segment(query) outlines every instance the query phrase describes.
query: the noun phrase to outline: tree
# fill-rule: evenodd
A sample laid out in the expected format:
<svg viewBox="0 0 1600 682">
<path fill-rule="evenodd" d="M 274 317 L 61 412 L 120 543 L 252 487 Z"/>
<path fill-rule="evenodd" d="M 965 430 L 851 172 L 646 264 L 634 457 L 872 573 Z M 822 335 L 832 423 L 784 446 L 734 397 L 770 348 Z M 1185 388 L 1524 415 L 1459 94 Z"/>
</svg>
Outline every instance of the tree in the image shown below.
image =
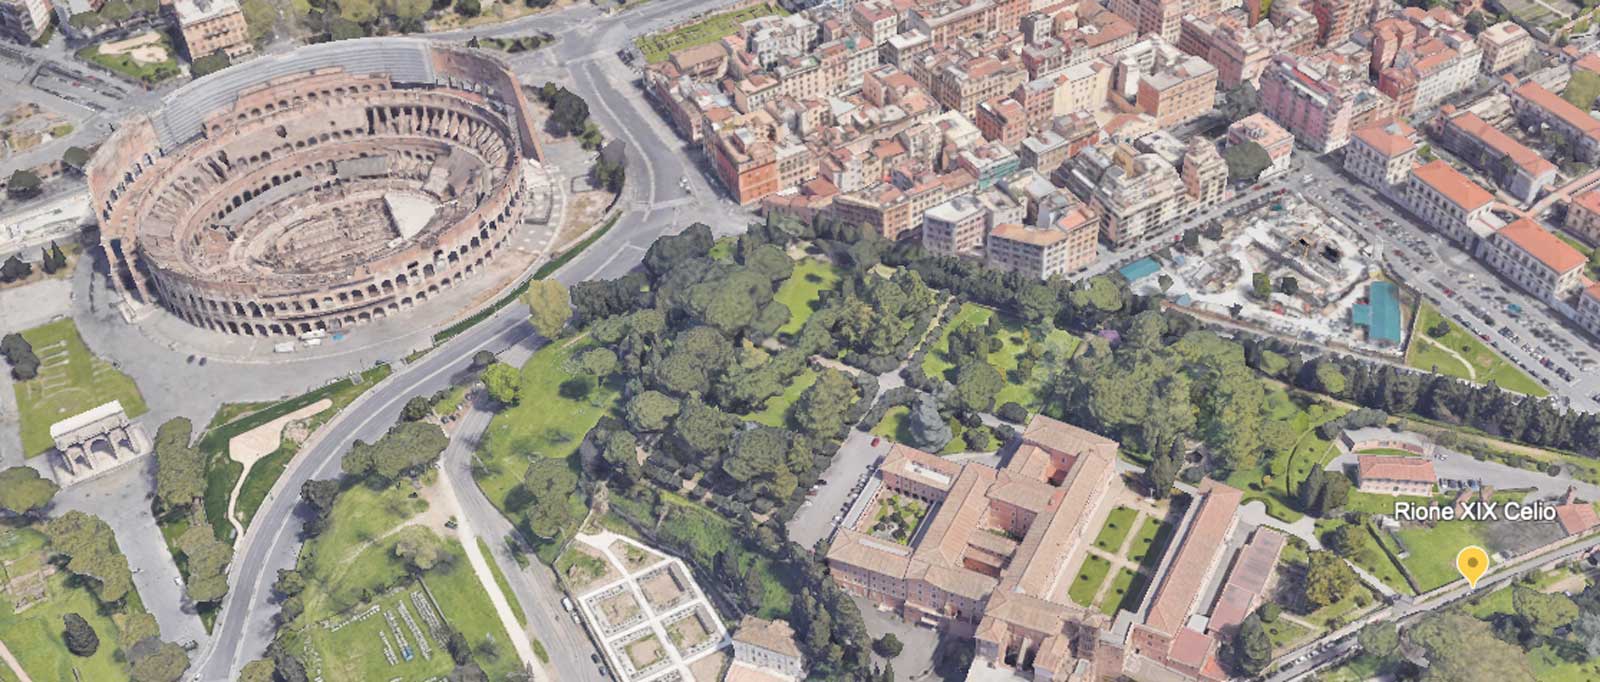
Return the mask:
<svg viewBox="0 0 1600 682">
<path fill-rule="evenodd" d="M 1555 630 L 1573 623 L 1578 618 L 1578 607 L 1570 598 L 1558 593 L 1547 594 L 1519 585 L 1512 587 L 1513 610 L 1532 632 L 1543 637 L 1551 636 Z"/>
<path fill-rule="evenodd" d="M 517 404 L 520 396 L 521 378 L 520 372 L 515 368 L 504 363 L 496 362 L 487 367 L 483 372 L 481 378 L 490 397 L 502 405 L 512 406 Z"/>
<path fill-rule="evenodd" d="M 129 659 L 132 663 L 130 678 L 131 682 L 178 682 L 190 665 L 186 652 L 176 644 L 149 639 L 135 645 L 129 652 Z"/>
<path fill-rule="evenodd" d="M 1234 636 L 1232 649 L 1234 664 L 1245 674 L 1251 676 L 1261 673 L 1271 660 L 1272 644 L 1259 616 L 1251 614 L 1242 621 Z"/>
<path fill-rule="evenodd" d="M 241 670 L 238 682 L 274 682 L 277 667 L 271 659 L 259 659 L 246 664 Z"/>
<path fill-rule="evenodd" d="M 1321 497 L 1327 475 L 1321 468 L 1313 468 L 1306 478 L 1302 480 L 1297 491 L 1297 501 L 1302 512 L 1310 513 L 1314 511 L 1318 501 Z"/>
<path fill-rule="evenodd" d="M 1299 284 L 1296 276 L 1287 275 L 1279 279 L 1278 290 L 1289 296 L 1295 296 L 1299 291 Z"/>
<path fill-rule="evenodd" d="M 311 537 L 319 535 L 326 527 L 329 516 L 340 492 L 340 485 L 338 480 L 309 480 L 302 484 L 301 498 L 311 509 L 314 515 L 305 523 L 305 533 Z"/>
<path fill-rule="evenodd" d="M 1459 609 L 1450 609 L 1426 618 L 1404 633 L 1408 641 L 1424 650 L 1429 665 L 1422 677 L 1423 682 L 1532 682 L 1535 678 L 1527 666 L 1527 658 L 1522 650 L 1495 637 L 1488 624 Z"/>
<path fill-rule="evenodd" d="M 551 279 L 539 279 L 528 282 L 528 291 L 520 299 L 530 307 L 530 320 L 536 332 L 545 337 L 551 339 L 557 338 L 572 316 L 572 309 L 570 295 L 566 287 L 561 282 Z"/>
<path fill-rule="evenodd" d="M 21 280 L 29 276 L 32 271 L 32 264 L 22 260 L 18 255 L 13 254 L 0 265 L 0 281 L 9 283 Z"/>
<path fill-rule="evenodd" d="M 432 530 L 424 526 L 416 525 L 408 525 L 396 532 L 394 552 L 396 556 L 406 562 L 409 568 L 416 573 L 425 573 L 439 564 L 448 561 L 450 557 L 442 539 Z"/>
<path fill-rule="evenodd" d="M 97 634 L 89 623 L 78 613 L 68 613 L 63 616 L 64 625 L 63 640 L 67 649 L 73 654 L 80 657 L 90 657 L 97 651 L 100 642 Z"/>
<path fill-rule="evenodd" d="M 1334 511 L 1343 507 L 1347 501 L 1351 485 L 1350 481 L 1345 475 L 1335 472 L 1327 475 L 1324 486 L 1316 506 L 1315 515 L 1328 518 Z"/>
<path fill-rule="evenodd" d="M 892 633 L 888 633 L 874 641 L 872 646 L 875 653 L 887 659 L 898 657 L 903 650 L 903 643 Z"/>
<path fill-rule="evenodd" d="M 191 445 L 192 423 L 185 417 L 176 417 L 165 422 L 158 428 L 154 445 L 156 469 L 156 500 L 159 513 L 188 508 L 194 501 L 204 496 L 206 483 L 206 463 L 204 455 Z"/>
<path fill-rule="evenodd" d="M 1362 650 L 1367 654 L 1382 660 L 1389 660 L 1394 654 L 1398 647 L 1399 641 L 1399 635 L 1397 627 L 1392 621 L 1381 621 L 1368 624 L 1359 631 L 1357 638 Z"/>
<path fill-rule="evenodd" d="M 38 175 L 28 169 L 18 169 L 11 175 L 7 184 L 7 192 L 13 198 L 21 199 L 35 196 L 41 190 L 42 182 Z M 108 2 L 108 6 L 112 3 Z"/>
<path fill-rule="evenodd" d="M 59 488 L 53 481 L 44 478 L 35 470 L 26 466 L 16 466 L 0 471 L 0 509 L 19 515 L 30 515 L 49 505 Z"/>
<path fill-rule="evenodd" d="M 953 437 L 953 431 L 938 410 L 937 401 L 931 396 L 921 394 L 912 408 L 906 422 L 910 445 L 931 452 L 939 452 Z"/>
<path fill-rule="evenodd" d="M 224 69 L 231 66 L 231 61 L 227 53 L 222 50 L 218 50 L 194 60 L 191 64 L 191 73 L 193 77 L 199 78 Z"/>
<path fill-rule="evenodd" d="M 436 461 L 450 441 L 438 425 L 424 422 L 402 422 L 390 428 L 376 443 L 370 444 L 356 440 L 341 462 L 342 471 L 357 476 L 374 477 L 379 483 L 386 483 L 404 475 L 409 475 Z"/>
<path fill-rule="evenodd" d="M 429 416 L 432 412 L 432 403 L 428 396 L 418 395 L 410 398 L 406 403 L 403 408 L 400 416 L 403 421 L 413 422 L 422 420 Z"/>
<path fill-rule="evenodd" d="M 11 333 L 0 337 L 0 355 L 4 356 L 12 368 L 12 376 L 19 381 L 27 381 L 36 377 L 40 363 L 30 344 L 21 334 Z"/>
<path fill-rule="evenodd" d="M 596 377 L 605 377 L 615 372 L 618 366 L 618 358 L 615 352 L 607 348 L 596 348 L 583 353 L 579 358 L 579 363 L 584 371 Z"/>
<path fill-rule="evenodd" d="M 1229 179 L 1236 182 L 1251 183 L 1255 182 L 1263 171 L 1271 165 L 1271 159 L 1266 150 L 1259 144 L 1252 140 L 1230 146 L 1223 154 L 1228 170 Z"/>
<path fill-rule="evenodd" d="M 46 522 L 43 528 L 52 552 L 68 557 L 66 568 L 68 572 L 85 579 L 91 590 L 102 603 L 114 604 L 122 601 L 132 587 L 132 575 L 125 558 L 121 553 L 109 525 L 99 518 L 73 509 Z"/>
<path fill-rule="evenodd" d="M 680 410 L 680 404 L 678 400 L 658 391 L 649 390 L 636 395 L 626 405 L 626 416 L 630 428 L 636 432 L 655 432 L 664 430 Z"/>
<path fill-rule="evenodd" d="M 996 416 L 1005 421 L 1015 424 L 1022 424 L 1028 420 L 1028 411 L 1023 406 L 1013 401 L 1009 401 L 997 407 Z"/>
<path fill-rule="evenodd" d="M 1466 18 L 1466 30 L 1468 34 L 1475 37 L 1480 34 L 1483 30 L 1489 26 L 1490 21 L 1483 11 L 1477 10 L 1468 14 Z"/>
<path fill-rule="evenodd" d="M 802 392 L 793 409 L 794 424 L 805 433 L 821 437 L 832 437 L 844 430 L 847 425 L 847 416 L 857 397 L 855 385 L 844 372 L 828 369 L 822 371 L 815 382 Z"/>
<path fill-rule="evenodd" d="M 1309 554 L 1305 580 L 1304 593 L 1308 601 L 1317 608 L 1325 607 L 1341 600 L 1358 584 L 1358 578 L 1346 562 L 1334 553 L 1329 551 L 1314 551 Z"/>
<path fill-rule="evenodd" d="M 1145 477 L 1150 496 L 1155 499 L 1164 499 L 1170 495 L 1170 491 L 1176 480 L 1177 475 L 1182 466 L 1183 447 L 1182 438 L 1174 440 L 1172 451 L 1164 454 L 1158 453 L 1153 459 L 1151 465 L 1145 470 Z"/>
<path fill-rule="evenodd" d="M 956 367 L 955 390 L 952 396 L 955 407 L 976 412 L 987 412 L 992 408 L 995 397 L 1005 385 L 1004 379 L 996 369 L 985 360 L 975 359 L 967 359 Z"/>
<path fill-rule="evenodd" d="M 1367 549 L 1368 535 L 1363 527 L 1351 524 L 1346 524 L 1332 532 L 1329 545 L 1338 555 L 1349 558 L 1355 558 Z"/>
<path fill-rule="evenodd" d="M 497 362 L 497 357 L 493 352 L 486 350 L 481 350 L 473 353 L 471 364 L 471 369 L 477 370 L 481 370 L 488 367 Z"/>
<path fill-rule="evenodd" d="M 1273 292 L 1272 284 L 1270 278 L 1266 273 L 1260 272 L 1255 272 L 1252 277 L 1252 294 L 1257 298 L 1263 300 L 1268 300 Z"/>
<path fill-rule="evenodd" d="M 528 500 L 525 517 L 528 528 L 534 535 L 546 539 L 553 539 L 559 536 L 572 520 L 572 508 L 568 500 L 578 489 L 578 477 L 565 459 L 538 457 L 530 464 L 522 480 L 521 487 Z"/>
<path fill-rule="evenodd" d="M 220 601 L 227 591 L 227 569 L 232 557 L 232 546 L 217 540 L 211 524 L 200 521 L 188 528 L 177 540 L 177 546 L 184 555 L 188 572 L 188 580 L 185 586 L 190 599 L 198 603 L 208 603 Z"/>
</svg>

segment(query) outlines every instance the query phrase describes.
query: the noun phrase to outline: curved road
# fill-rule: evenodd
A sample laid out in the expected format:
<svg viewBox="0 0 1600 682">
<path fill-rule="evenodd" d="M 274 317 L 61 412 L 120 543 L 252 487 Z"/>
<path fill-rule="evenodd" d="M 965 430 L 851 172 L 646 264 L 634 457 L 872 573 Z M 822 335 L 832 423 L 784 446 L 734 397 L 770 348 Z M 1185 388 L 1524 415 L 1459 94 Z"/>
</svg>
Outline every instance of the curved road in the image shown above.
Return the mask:
<svg viewBox="0 0 1600 682">
<path fill-rule="evenodd" d="M 560 39 L 550 48 L 527 56 L 533 60 L 551 60 L 570 74 L 568 88 L 591 103 L 591 116 L 629 143 L 628 180 L 621 203 L 626 209 L 612 230 L 555 275 L 563 283 L 620 276 L 635 267 L 653 240 L 688 223 L 678 210 L 709 194 L 697 170 L 686 162 L 681 141 L 671 136 L 639 97 L 624 96 L 632 76 L 614 55 L 635 35 L 723 4 L 724 0 L 690 0 L 654 4 L 609 17 L 587 4 L 475 30 L 440 34 L 441 39 L 461 40 L 468 36 L 517 35 L 537 30 L 550 32 Z M 237 546 L 230 572 L 230 589 L 206 646 L 195 659 L 195 679 L 211 682 L 233 680 L 243 664 L 262 656 L 274 633 L 273 620 L 278 609 L 270 591 L 278 570 L 293 567 L 299 549 L 302 524 L 298 493 L 304 481 L 338 476 L 340 455 L 356 440 L 374 441 L 395 422 L 406 399 L 444 389 L 468 370 L 471 356 L 480 349 L 500 353 L 520 343 L 535 343 L 524 305 L 514 305 L 454 338 L 370 390 L 326 426 L 316 442 L 291 462 Z M 599 679 L 584 647 L 554 647 L 550 668 L 567 679 Z M 570 640 L 571 632 L 548 633 L 551 640 Z M 700 199 L 701 205 L 720 206 L 720 199 Z M 695 191 L 685 191 L 679 179 L 687 179 Z M 511 59 L 520 76 L 524 61 Z"/>
</svg>

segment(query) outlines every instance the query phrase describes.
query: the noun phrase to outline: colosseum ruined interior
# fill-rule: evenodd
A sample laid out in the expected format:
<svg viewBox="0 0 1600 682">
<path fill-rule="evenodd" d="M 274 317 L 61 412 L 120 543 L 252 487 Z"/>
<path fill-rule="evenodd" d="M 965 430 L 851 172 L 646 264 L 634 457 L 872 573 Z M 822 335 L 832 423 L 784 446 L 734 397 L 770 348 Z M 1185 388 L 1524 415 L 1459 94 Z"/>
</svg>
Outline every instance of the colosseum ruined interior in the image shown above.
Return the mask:
<svg viewBox="0 0 1600 682">
<path fill-rule="evenodd" d="M 166 97 L 160 110 L 127 119 L 93 158 L 87 177 L 114 288 L 137 303 L 157 302 L 190 324 L 227 334 L 269 336 L 340 330 L 405 311 L 476 275 L 503 250 L 524 211 L 526 162 L 541 156 L 525 97 L 506 65 L 486 53 L 412 38 L 372 38 L 315 45 L 250 61 L 194 81 Z"/>
</svg>

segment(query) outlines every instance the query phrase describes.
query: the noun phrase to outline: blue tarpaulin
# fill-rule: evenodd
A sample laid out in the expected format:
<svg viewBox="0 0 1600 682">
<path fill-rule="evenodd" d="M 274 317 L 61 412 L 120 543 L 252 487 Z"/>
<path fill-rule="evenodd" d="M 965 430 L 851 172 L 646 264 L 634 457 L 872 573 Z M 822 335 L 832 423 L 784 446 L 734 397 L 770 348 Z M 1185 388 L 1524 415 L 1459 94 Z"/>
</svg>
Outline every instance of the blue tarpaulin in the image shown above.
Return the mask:
<svg viewBox="0 0 1600 682">
<path fill-rule="evenodd" d="M 1133 262 L 1121 268 L 1119 271 L 1129 282 L 1133 282 L 1156 273 L 1161 269 L 1159 263 L 1149 258 L 1144 258 Z"/>
<path fill-rule="evenodd" d="M 1394 284 L 1387 282 L 1375 282 L 1369 287 L 1368 304 L 1357 304 L 1352 311 L 1352 321 L 1355 325 L 1367 327 L 1367 337 L 1370 342 L 1398 345 L 1401 339 L 1401 311 Z"/>
</svg>

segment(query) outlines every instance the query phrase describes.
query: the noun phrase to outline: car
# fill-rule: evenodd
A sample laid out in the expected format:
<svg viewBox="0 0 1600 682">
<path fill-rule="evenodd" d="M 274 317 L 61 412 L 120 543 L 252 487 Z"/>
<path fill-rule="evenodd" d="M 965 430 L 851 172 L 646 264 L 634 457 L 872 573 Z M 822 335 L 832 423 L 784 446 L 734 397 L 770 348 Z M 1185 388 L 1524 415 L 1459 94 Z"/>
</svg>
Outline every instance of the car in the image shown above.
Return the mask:
<svg viewBox="0 0 1600 682">
<path fill-rule="evenodd" d="M 598 653 L 591 653 L 591 662 L 598 664 L 600 663 L 600 659 Z"/>
<path fill-rule="evenodd" d="M 871 447 L 875 447 L 879 446 L 881 441 L 881 437 L 874 437 L 871 442 Z"/>
</svg>

